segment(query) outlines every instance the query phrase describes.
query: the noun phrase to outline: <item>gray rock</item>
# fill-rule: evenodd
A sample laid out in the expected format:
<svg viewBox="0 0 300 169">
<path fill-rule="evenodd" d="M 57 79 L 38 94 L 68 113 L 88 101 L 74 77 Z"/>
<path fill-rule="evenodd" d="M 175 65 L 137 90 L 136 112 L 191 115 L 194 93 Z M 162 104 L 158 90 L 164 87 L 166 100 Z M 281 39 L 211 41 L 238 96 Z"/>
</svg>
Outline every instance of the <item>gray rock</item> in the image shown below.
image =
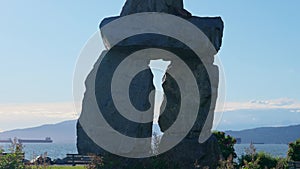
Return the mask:
<svg viewBox="0 0 300 169">
<path fill-rule="evenodd" d="M 217 168 L 218 163 L 220 156 L 219 158 L 220 151 L 218 146 L 217 139 L 213 136 L 211 136 L 205 143 L 201 144 L 198 143 L 198 139 L 192 139 L 186 138 L 182 140 L 179 144 L 167 152 L 157 157 L 164 161 L 165 161 L 169 164 L 176 163 L 177 168 L 182 169 L 206 168 L 213 169 Z"/>
<path fill-rule="evenodd" d="M 191 17 L 191 14 L 183 8 L 183 0 L 127 0 L 122 10 L 121 15 L 122 16 L 128 15 L 136 13 L 149 12 L 161 12 L 165 13 L 172 14 L 184 17 Z"/>
<path fill-rule="evenodd" d="M 58 165 L 62 165 L 66 164 L 66 158 L 65 160 L 63 159 L 57 158 L 59 159 L 54 159 L 53 162 L 53 164 Z"/>
<path fill-rule="evenodd" d="M 184 140 L 178 145 L 171 150 L 157 157 L 159 159 L 163 159 L 172 163 L 180 161 L 181 168 L 184 166 L 192 166 L 196 161 L 203 166 L 217 164 L 219 151 L 213 137 L 203 144 L 199 144 L 198 140 L 201 130 L 203 133 L 203 126 L 209 112 L 210 106 L 210 100 L 212 99 L 213 95 L 207 74 L 203 65 L 197 65 L 194 59 L 188 59 L 185 61 L 189 64 L 196 75 L 198 85 L 202 87 L 200 91 L 201 97 L 201 105 L 196 122 L 191 130 Z M 106 115 L 106 120 L 111 122 L 115 129 L 124 134 L 133 137 L 149 137 L 152 133 L 152 124 L 136 124 L 126 120 L 119 116 L 112 106 L 112 100 L 109 99 L 109 95 L 101 92 L 96 92 L 96 95 L 106 98 L 107 102 L 105 103 L 107 111 L 102 112 L 105 117 Z M 77 127 L 77 146 L 79 154 L 98 154 L 109 160 L 119 162 L 117 166 L 113 166 L 113 168 L 125 168 L 134 165 L 140 165 L 144 163 L 151 163 L 147 160 L 154 160 L 152 159 L 143 159 L 135 160 L 117 156 L 109 153 L 98 146 L 90 139 L 82 128 L 79 120 Z M 178 111 L 180 104 L 180 93 L 175 81 L 168 75 L 166 81 L 163 85 L 168 102 L 167 102 L 165 110 L 159 120 L 159 124 L 162 130 L 163 131 L 167 130 L 173 123 L 176 120 Z M 134 106 L 139 109 L 148 109 L 150 105 L 149 106 L 148 100 L 142 98 L 147 98 L 151 90 L 153 90 L 151 73 L 146 71 L 140 74 L 132 83 L 133 87 L 130 92 L 132 97 L 131 101 Z M 90 83 L 95 83 L 92 78 L 97 71 L 100 60 L 100 58 L 86 80 L 86 93 L 83 102 L 83 110 L 81 116 L 88 115 L 90 110 L 89 101 L 89 93 L 93 91 L 92 84 Z M 118 58 L 130 51 L 137 48 L 144 48 L 142 47 L 130 46 L 132 47 L 117 47 L 117 50 L 110 55 L 104 60 L 101 61 L 107 66 L 106 71 L 111 72 L 110 68 L 113 63 L 117 62 Z M 191 56 L 191 51 L 175 48 L 177 49 L 168 49 L 180 55 Z M 101 87 L 101 85 L 95 85 L 100 87 L 97 91 L 106 91 L 110 89 Z M 111 76 L 106 74 L 99 74 L 96 76 Z M 105 83 L 105 81 L 96 82 L 96 84 Z M 206 132 L 210 132 L 211 128 L 209 126 Z M 161 142 L 164 143 L 164 135 Z M 122 167 L 118 166 L 122 163 Z"/>
<path fill-rule="evenodd" d="M 187 19 L 187 20 L 199 28 L 209 39 L 214 46 L 217 51 L 219 51 L 222 44 L 223 32 L 224 28 L 224 24 L 221 18 L 219 17 L 194 17 L 196 16 Z M 173 41 L 169 38 L 161 39 L 158 42 L 157 39 L 151 35 L 143 35 L 145 36 L 140 36 L 136 38 L 132 38 L 128 40 L 122 41 L 124 42 L 117 44 L 120 46 L 125 46 L 123 47 L 132 46 L 148 46 L 149 43 L 153 46 L 160 47 L 174 48 L 187 49 L 185 45 L 184 47 L 183 45 Z M 100 24 L 100 29 L 104 27 L 107 24 L 121 17 L 111 17 L 109 18 L 105 18 Z M 104 42 L 106 46 L 110 47 L 111 46 L 110 39 L 104 34 L 102 34 L 103 38 L 103 39 L 107 40 Z"/>
<path fill-rule="evenodd" d="M 124 57 L 131 48 L 117 48 L 116 50 L 112 50 L 108 54 L 105 50 L 99 58 L 94 67 L 88 76 L 85 83 L 86 85 L 86 90 L 84 98 L 82 105 L 82 111 L 79 121 L 77 124 L 77 147 L 79 154 L 102 154 L 100 155 L 110 154 L 98 146 L 91 140 L 83 129 L 80 120 L 81 119 L 87 116 L 92 112 L 97 110 L 93 109 L 94 104 L 91 105 L 91 100 L 95 93 L 97 101 L 99 101 L 100 96 L 102 100 L 106 100 L 103 104 L 102 114 L 107 122 L 116 130 L 125 135 L 136 138 L 142 138 L 151 137 L 152 131 L 152 123 L 147 123 L 143 124 L 132 122 L 122 116 L 115 107 L 109 91 L 111 86 L 110 79 L 114 70 L 113 64 L 114 65 L 120 61 L 120 58 Z M 154 89 L 152 81 L 152 75 L 150 70 L 139 73 L 132 82 L 130 88 L 130 98 L 132 103 L 137 109 L 142 111 L 150 108 L 151 106 L 148 99 L 150 91 Z M 102 66 L 103 72 L 98 72 L 100 63 L 103 64 L 104 68 Z M 149 142 L 149 152 L 151 147 Z M 103 56 L 108 56 L 104 58 Z"/>
</svg>

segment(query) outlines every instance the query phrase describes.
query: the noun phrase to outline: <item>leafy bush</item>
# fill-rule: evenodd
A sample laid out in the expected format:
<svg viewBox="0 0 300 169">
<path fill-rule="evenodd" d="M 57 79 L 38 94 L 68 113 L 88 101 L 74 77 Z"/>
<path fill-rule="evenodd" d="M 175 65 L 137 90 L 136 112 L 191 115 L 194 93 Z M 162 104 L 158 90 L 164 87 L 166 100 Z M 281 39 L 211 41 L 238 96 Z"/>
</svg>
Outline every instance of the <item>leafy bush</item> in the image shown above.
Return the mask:
<svg viewBox="0 0 300 169">
<path fill-rule="evenodd" d="M 275 168 L 277 165 L 278 159 L 271 156 L 270 155 L 263 152 L 259 152 L 261 153 L 258 153 L 253 156 L 252 156 L 248 154 L 242 156 L 239 160 L 240 166 L 244 166 L 250 163 L 255 164 L 253 163 L 257 163 L 258 169 L 261 168 L 266 168 L 266 167 L 270 169 L 271 168 Z"/>
<path fill-rule="evenodd" d="M 218 140 L 218 144 L 220 148 L 222 155 L 223 159 L 227 160 L 228 159 L 232 159 L 232 160 L 237 157 L 237 154 L 235 153 L 234 144 L 236 144 L 236 139 L 228 135 L 226 136 L 224 132 L 215 131 L 213 133 L 217 139 Z"/>
<path fill-rule="evenodd" d="M 298 140 L 294 142 L 289 144 L 288 157 L 289 160 L 292 161 L 300 161 L 300 139 L 298 139 Z"/>
<path fill-rule="evenodd" d="M 278 168 L 283 169 L 287 168 L 287 160 L 282 158 L 272 157 L 271 155 L 264 152 L 262 152 L 256 153 L 256 150 L 252 143 L 249 148 L 250 149 L 246 150 L 246 154 L 241 156 L 242 157 L 238 159 L 239 163 L 239 165 L 241 168 L 250 169 L 273 169 Z"/>
<path fill-rule="evenodd" d="M 218 169 L 236 169 L 237 168 L 237 164 L 233 162 L 232 158 L 229 157 L 227 160 L 221 160 L 220 159 L 219 164 L 217 168 Z"/>
<path fill-rule="evenodd" d="M 14 142 L 11 146 L 11 153 L 4 155 L 2 155 L 3 151 L 3 150 L 0 151 L 1 155 L 0 156 L 0 169 L 25 169 L 25 167 L 23 163 L 23 159 L 24 155 L 22 151 L 23 147 L 22 144 L 21 144 Z"/>
<path fill-rule="evenodd" d="M 92 158 L 90 163 L 86 166 L 84 167 L 87 169 L 97 169 L 103 167 L 103 161 L 102 157 L 95 155 L 92 154 L 90 155 L 91 157 Z"/>
<path fill-rule="evenodd" d="M 241 168 L 246 169 L 261 169 L 260 165 L 259 164 L 259 160 L 261 159 L 256 159 L 254 162 L 253 160 L 249 162 L 245 161 L 244 162 L 244 166 Z"/>
</svg>

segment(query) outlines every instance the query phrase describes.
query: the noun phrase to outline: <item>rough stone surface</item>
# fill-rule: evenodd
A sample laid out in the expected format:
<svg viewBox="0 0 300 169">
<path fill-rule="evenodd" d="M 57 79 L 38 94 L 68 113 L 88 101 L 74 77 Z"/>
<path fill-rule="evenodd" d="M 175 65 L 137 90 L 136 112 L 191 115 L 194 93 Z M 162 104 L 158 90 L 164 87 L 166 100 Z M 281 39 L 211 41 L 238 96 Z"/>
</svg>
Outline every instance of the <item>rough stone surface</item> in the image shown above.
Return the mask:
<svg viewBox="0 0 300 169">
<path fill-rule="evenodd" d="M 122 10 L 121 15 L 122 16 L 128 15 L 136 13 L 147 12 L 161 12 L 176 15 L 184 17 L 189 17 L 192 15 L 187 11 L 185 10 L 183 4 L 183 0 L 127 0 Z"/>
<path fill-rule="evenodd" d="M 210 121 L 208 127 L 204 129 L 204 123 L 209 116 L 212 117 L 216 102 L 219 78 L 219 71 L 217 66 L 213 65 L 214 55 L 208 56 L 211 60 L 206 68 L 201 64 L 196 64 L 195 60 L 188 57 L 192 55 L 192 51 L 183 44 L 173 39 L 161 36 L 159 37 L 152 35 L 142 35 L 127 39 L 118 44 L 115 51 L 101 62 L 107 65 L 106 71 L 111 71 L 109 64 L 114 64 L 119 57 L 124 57 L 128 51 L 142 49 L 151 47 L 164 49 L 185 57 L 186 63 L 190 65 L 192 71 L 197 79 L 197 84 L 202 87 L 200 89 L 201 100 L 198 115 L 196 122 L 186 137 L 176 146 L 167 152 L 160 155 L 155 158 L 135 159 L 120 157 L 109 153 L 98 146 L 87 136 L 80 123 L 80 119 L 89 114 L 89 96 L 93 90 L 92 85 L 98 69 L 101 58 L 106 52 L 101 55 L 86 80 L 86 91 L 83 103 L 82 113 L 77 125 L 77 146 L 79 154 L 97 154 L 103 156 L 105 162 L 113 161 L 112 166 L 108 165 L 104 168 L 122 169 L 143 166 L 139 168 L 152 168 L 150 166 L 155 159 L 174 164 L 178 162 L 178 168 L 201 168 L 208 166 L 211 168 L 216 168 L 220 154 L 215 137 L 211 136 L 205 143 L 199 144 L 198 140 L 200 132 L 210 132 L 212 125 L 212 121 Z M 127 0 L 120 16 L 141 12 L 161 12 L 178 15 L 174 9 L 183 9 L 183 5 L 182 1 L 162 0 Z M 114 128 L 126 135 L 134 137 L 151 137 L 152 131 L 152 123 L 141 124 L 131 123 L 125 120 L 114 111 L 111 100 L 107 99 L 104 115 Z M 150 91 L 154 89 L 152 82 L 152 75 L 150 70 L 139 73 L 133 81 L 129 91 L 132 104 L 139 110 L 143 111 L 149 109 L 150 105 L 148 98 Z M 164 113 L 159 117 L 159 124 L 163 132 L 167 130 L 173 123 L 176 120 L 179 106 L 180 94 L 178 87 L 169 75 L 167 75 L 166 81 L 163 85 L 167 99 L 168 99 Z M 190 17 L 186 20 L 192 23 L 204 32 L 218 52 L 221 46 L 223 34 L 223 20 L 219 17 L 212 18 L 202 17 Z M 101 81 L 96 81 L 96 96 L 100 96 L 106 98 L 110 97 L 102 92 L 109 89 L 104 87 L 99 89 Z M 105 18 L 100 25 L 101 28 L 119 17 Z M 102 35 L 108 47 L 111 39 L 107 39 L 105 34 Z M 209 80 L 207 72 L 208 70 L 214 79 Z M 108 75 L 102 74 L 96 75 L 99 77 Z M 161 143 L 164 144 L 164 136 Z"/>
<path fill-rule="evenodd" d="M 186 20 L 190 22 L 199 28 L 209 39 L 214 46 L 218 52 L 222 44 L 222 40 L 223 34 L 224 24 L 221 18 L 219 17 L 199 17 L 193 16 L 193 17 L 186 19 Z M 172 41 L 169 39 L 162 39 L 159 41 L 150 35 L 148 37 L 147 35 L 142 37 L 132 38 L 128 40 L 126 40 L 119 44 L 117 45 L 126 47 L 127 46 L 146 46 L 149 44 L 153 45 L 151 46 L 164 47 L 175 48 L 186 49 L 186 47 L 182 45 L 177 42 Z M 107 24 L 121 17 L 109 17 L 111 18 L 106 18 L 102 21 L 100 25 L 100 29 L 106 25 Z M 111 39 L 107 39 L 106 35 L 102 34 L 102 36 L 107 40 L 103 43 L 109 48 L 111 47 L 110 40 Z"/>
<path fill-rule="evenodd" d="M 176 146 L 167 152 L 157 157 L 166 162 L 171 163 L 178 162 L 177 164 L 178 168 L 183 169 L 203 168 L 208 167 L 211 169 L 217 168 L 217 166 L 220 156 L 219 158 L 219 153 L 220 151 L 218 146 L 216 146 L 217 142 L 216 138 L 212 135 L 205 143 L 201 144 L 198 143 L 198 139 L 194 139 L 186 138 L 183 140 Z"/>
</svg>

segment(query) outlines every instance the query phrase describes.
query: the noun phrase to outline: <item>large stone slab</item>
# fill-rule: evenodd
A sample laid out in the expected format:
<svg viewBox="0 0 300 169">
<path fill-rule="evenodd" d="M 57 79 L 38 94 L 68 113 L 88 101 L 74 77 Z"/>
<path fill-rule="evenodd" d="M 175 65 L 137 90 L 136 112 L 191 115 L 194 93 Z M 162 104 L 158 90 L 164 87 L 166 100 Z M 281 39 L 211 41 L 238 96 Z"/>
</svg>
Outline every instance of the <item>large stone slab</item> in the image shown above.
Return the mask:
<svg viewBox="0 0 300 169">
<path fill-rule="evenodd" d="M 223 32 L 224 28 L 224 24 L 221 18 L 222 17 L 199 17 L 193 16 L 193 17 L 186 19 L 188 21 L 193 24 L 201 30 L 209 39 L 214 46 L 217 52 L 218 51 L 219 51 L 222 44 Z M 166 47 L 173 48 L 188 49 L 183 45 L 177 42 L 172 41 L 172 39 L 168 39 L 168 38 L 157 41 L 157 39 L 151 35 L 143 35 L 145 36 L 141 36 L 134 38 L 130 38 L 129 40 L 125 40 L 118 44 L 120 46 L 125 46 L 123 47 L 132 46 L 149 46 L 150 43 L 152 45 L 150 46 L 159 47 Z M 108 48 L 112 47 L 111 42 L 115 36 L 102 34 L 103 39 L 105 39 L 104 43 L 107 48 Z M 105 18 L 100 24 L 100 29 L 102 28 L 109 23 L 115 20 L 121 18 L 119 16 L 115 17 Z M 180 25 L 169 25 L 170 29 L 174 26 L 180 27 Z M 157 23 L 153 23 L 154 26 Z"/>
</svg>

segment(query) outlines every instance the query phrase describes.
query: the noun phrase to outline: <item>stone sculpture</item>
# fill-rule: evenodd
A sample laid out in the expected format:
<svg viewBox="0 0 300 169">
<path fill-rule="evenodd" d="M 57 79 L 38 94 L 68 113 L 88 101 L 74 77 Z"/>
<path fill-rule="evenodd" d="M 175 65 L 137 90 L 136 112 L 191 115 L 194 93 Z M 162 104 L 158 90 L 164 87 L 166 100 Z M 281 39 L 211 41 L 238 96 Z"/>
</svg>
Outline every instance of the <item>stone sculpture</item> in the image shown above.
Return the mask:
<svg viewBox="0 0 300 169">
<path fill-rule="evenodd" d="M 195 65 L 194 59 L 188 59 L 185 61 L 193 67 L 192 71 L 196 75 L 198 85 L 204 86 L 200 90 L 201 96 L 201 103 L 196 122 L 189 133 L 179 144 L 169 151 L 156 157 L 163 161 L 172 163 L 179 162 L 178 166 L 181 168 L 192 168 L 208 166 L 211 168 L 216 168 L 220 155 L 216 139 L 212 136 L 204 144 L 199 144 L 198 139 L 201 132 L 211 132 L 212 120 L 208 128 L 203 128 L 205 122 L 207 118 L 212 119 L 217 97 L 219 78 L 219 74 L 218 67 L 214 65 L 214 55 L 217 53 L 211 53 L 204 61 L 213 77 L 210 81 L 203 65 Z M 197 17 L 193 16 L 183 8 L 183 0 L 127 0 L 124 6 L 120 16 L 124 16 L 137 13 L 146 12 L 160 12 L 175 15 L 182 17 L 199 28 L 209 39 L 218 52 L 222 44 L 223 30 L 223 20 L 219 17 Z M 135 159 L 120 157 L 112 154 L 104 150 L 93 142 L 82 128 L 80 122 L 83 117 L 89 114 L 89 95 L 93 94 L 89 84 L 94 82 L 92 77 L 97 76 L 97 66 L 100 62 L 100 58 L 86 80 L 86 91 L 83 103 L 82 113 L 77 125 L 77 146 L 79 154 L 97 154 L 102 156 L 106 160 L 111 160 L 117 164 L 111 168 L 132 168 L 130 167 L 150 164 L 152 159 Z M 126 51 L 138 48 L 158 47 L 176 51 L 178 54 L 187 56 L 191 55 L 191 51 L 185 45 L 166 37 L 160 37 L 149 34 L 131 38 L 124 40 L 117 45 L 118 49 L 112 55 L 101 62 L 104 64 L 110 64 L 115 62 L 115 57 L 123 55 Z M 115 113 L 110 106 L 113 104 L 109 101 L 105 104 L 107 110 L 106 117 L 118 131 L 132 137 L 151 137 L 152 131 L 152 123 L 140 124 L 129 124 Z M 150 70 L 141 73 L 137 78 L 132 80 L 132 86 L 136 86 L 130 90 L 131 100 L 136 107 L 141 110 L 149 109 L 150 105 L 147 99 L 140 98 L 148 98 L 150 91 L 154 89 L 152 81 L 153 77 Z M 168 101 L 165 112 L 160 116 L 159 121 L 160 128 L 164 131 L 170 127 L 177 117 L 178 99 L 180 95 L 178 92 L 178 88 L 170 76 L 167 76 L 166 81 L 163 85 Z M 100 25 L 100 29 L 107 24 L 120 17 L 105 18 Z M 102 88 L 96 91 L 96 96 L 108 97 L 103 91 L 110 90 L 109 88 Z M 107 49 L 111 48 L 110 40 L 106 35 L 102 33 L 105 45 Z M 145 147 L 146 149 L 150 149 L 150 145 Z M 98 84 L 101 83 L 96 81 L 96 89 Z M 107 51 L 104 51 L 102 55 L 105 55 Z"/>
</svg>

